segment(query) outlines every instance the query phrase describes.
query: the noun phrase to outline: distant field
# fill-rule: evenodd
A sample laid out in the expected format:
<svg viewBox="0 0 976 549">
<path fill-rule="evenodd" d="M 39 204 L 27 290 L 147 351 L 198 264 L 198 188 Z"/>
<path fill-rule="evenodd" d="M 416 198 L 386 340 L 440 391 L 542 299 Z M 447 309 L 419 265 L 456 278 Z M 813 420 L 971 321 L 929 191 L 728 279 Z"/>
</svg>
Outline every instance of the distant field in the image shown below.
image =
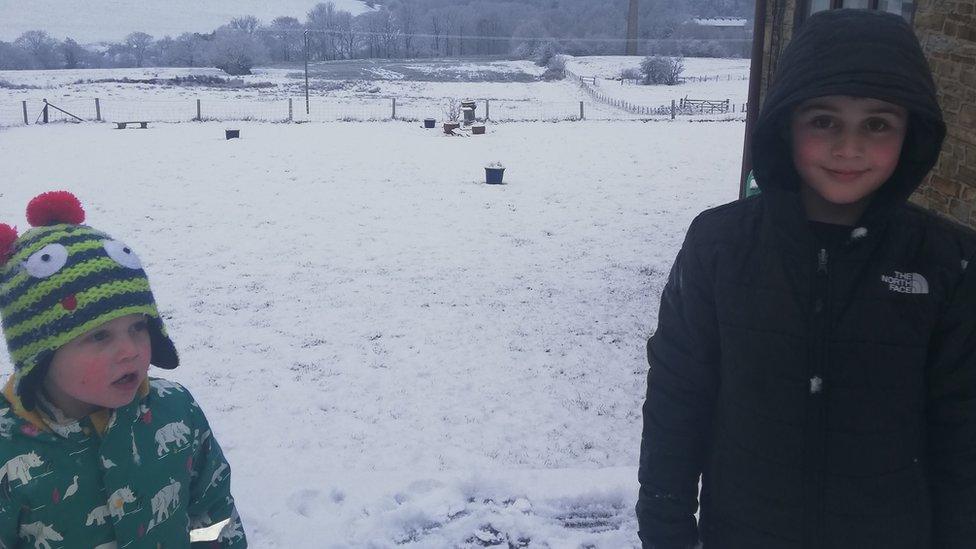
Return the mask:
<svg viewBox="0 0 976 549">
<path fill-rule="evenodd" d="M 214 68 L 162 68 L 37 71 L 0 71 L 0 104 L 0 126 L 24 125 L 23 102 L 27 100 L 29 124 L 38 118 L 44 99 L 88 121 L 96 117 L 94 98 L 99 98 L 103 120 L 189 121 L 196 117 L 196 101 L 202 101 L 201 114 L 205 119 L 285 121 L 288 117 L 288 99 L 292 99 L 294 121 L 383 120 L 392 118 L 394 99 L 397 104 L 397 117 L 414 120 L 431 117 L 443 120 L 449 102 L 462 99 L 478 100 L 479 116 L 484 116 L 487 100 L 493 121 L 572 120 L 579 118 L 581 100 L 586 120 L 633 120 L 647 117 L 595 100 L 574 80 L 542 81 L 544 69 L 527 60 L 362 60 L 314 63 L 310 65 L 310 108 L 306 115 L 303 64 L 256 68 L 254 74 L 235 79 Z M 639 106 L 658 107 L 684 97 L 723 100 L 742 105 L 747 99 L 748 59 L 685 59 L 686 76 L 709 76 L 716 79 L 704 82 L 690 81 L 677 86 L 636 86 L 615 80 L 623 69 L 639 67 L 640 57 L 603 57 L 568 58 L 567 68 L 577 74 L 597 77 L 600 94 Z M 52 121 L 69 118 L 53 112 Z"/>
</svg>

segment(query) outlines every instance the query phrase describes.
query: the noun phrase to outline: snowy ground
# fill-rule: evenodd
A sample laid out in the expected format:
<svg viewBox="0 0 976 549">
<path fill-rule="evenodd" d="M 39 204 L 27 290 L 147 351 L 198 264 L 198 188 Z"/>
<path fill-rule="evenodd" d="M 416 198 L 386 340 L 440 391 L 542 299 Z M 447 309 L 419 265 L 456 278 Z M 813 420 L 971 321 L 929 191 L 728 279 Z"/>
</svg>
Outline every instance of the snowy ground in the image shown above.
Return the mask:
<svg viewBox="0 0 976 549">
<path fill-rule="evenodd" d="M 244 138 L 225 142 L 222 123 L 152 124 L 149 130 L 114 130 L 104 123 L 0 128 L 0 161 L 5 173 L 0 192 L 0 221 L 25 227 L 23 208 L 32 195 L 55 188 L 70 189 L 84 201 L 91 223 L 126 241 L 140 251 L 184 362 L 180 369 L 163 374 L 187 385 L 203 404 L 234 469 L 234 491 L 254 547 L 475 547 L 499 544 L 558 548 L 635 546 L 636 469 L 646 368 L 643 344 L 655 325 L 658 296 L 687 225 L 699 210 L 735 199 L 743 135 L 741 122 L 677 122 L 600 122 L 494 125 L 485 137 L 448 137 L 412 123 L 292 124 L 235 123 Z M 482 167 L 491 160 L 506 164 L 505 186 L 485 186 Z M 4 355 L 0 371 L 11 369 Z"/>
<path fill-rule="evenodd" d="M 591 120 L 629 120 L 639 116 L 593 100 L 573 79 L 549 82 L 537 80 L 544 69 L 528 61 L 466 60 L 462 62 L 439 60 L 392 61 L 359 60 L 312 64 L 310 68 L 310 113 L 305 112 L 303 67 L 255 68 L 255 74 L 236 80 L 216 69 L 116 69 L 61 71 L 0 71 L 0 101 L 0 126 L 23 125 L 23 101 L 27 101 L 29 123 L 38 119 L 43 98 L 83 119 L 95 119 L 95 98 L 99 98 L 103 120 L 191 121 L 196 115 L 196 101 L 200 100 L 202 117 L 220 120 L 240 119 L 282 121 L 288 118 L 288 98 L 292 99 L 294 120 L 320 121 L 390 119 L 395 98 L 398 117 L 416 120 L 433 117 L 443 121 L 447 104 L 452 100 L 477 99 L 479 117 L 485 116 L 485 100 L 489 101 L 491 120 L 563 120 L 579 118 L 579 101 L 584 101 L 584 118 Z M 719 76 L 719 81 L 690 81 L 677 86 L 649 86 L 623 85 L 614 80 L 623 68 L 639 66 L 640 57 L 569 58 L 568 67 L 578 75 L 597 76 L 600 93 L 640 106 L 657 107 L 685 97 L 718 100 L 728 99 L 739 106 L 747 100 L 748 59 L 685 59 L 687 76 Z M 167 81 L 177 77 L 214 77 L 231 81 L 223 87 L 177 84 Z M 67 117 L 52 110 L 52 119 L 62 120 Z"/>
</svg>

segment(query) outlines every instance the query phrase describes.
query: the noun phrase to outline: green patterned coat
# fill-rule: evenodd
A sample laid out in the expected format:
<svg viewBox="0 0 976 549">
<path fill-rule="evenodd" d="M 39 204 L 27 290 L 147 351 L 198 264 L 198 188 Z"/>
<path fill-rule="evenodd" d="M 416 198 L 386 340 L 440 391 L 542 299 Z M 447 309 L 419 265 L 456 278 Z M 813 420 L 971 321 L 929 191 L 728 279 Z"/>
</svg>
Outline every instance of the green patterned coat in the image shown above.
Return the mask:
<svg viewBox="0 0 976 549">
<path fill-rule="evenodd" d="M 23 410 L 10 382 L 0 399 L 0 548 L 31 547 L 35 549 L 80 548 L 118 549 L 181 548 L 191 547 L 244 548 L 247 544 L 230 491 L 230 469 L 202 411 L 187 390 L 177 384 L 157 378 L 144 383 L 133 402 L 112 412 L 102 411 L 79 421 L 43 418 L 39 413 Z"/>
</svg>

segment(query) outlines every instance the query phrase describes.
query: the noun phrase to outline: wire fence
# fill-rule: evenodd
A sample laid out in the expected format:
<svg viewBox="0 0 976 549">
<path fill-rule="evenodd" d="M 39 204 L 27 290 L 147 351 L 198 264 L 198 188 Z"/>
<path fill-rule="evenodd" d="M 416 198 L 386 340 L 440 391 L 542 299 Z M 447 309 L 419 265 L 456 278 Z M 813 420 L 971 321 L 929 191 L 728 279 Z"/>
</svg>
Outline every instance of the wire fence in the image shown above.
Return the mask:
<svg viewBox="0 0 976 549">
<path fill-rule="evenodd" d="M 398 120 L 419 121 L 428 118 L 449 120 L 449 101 L 426 98 L 363 97 L 311 98 L 307 105 L 304 97 L 273 100 L 261 99 L 108 99 L 81 98 L 35 99 L 0 104 L 0 126 L 18 126 L 65 122 L 143 122 L 239 121 L 296 122 L 368 121 Z M 555 101 L 476 99 L 477 119 L 499 122 L 577 120 L 585 115 L 585 105 L 578 101 Z"/>
<path fill-rule="evenodd" d="M 669 116 L 673 119 L 679 115 L 724 114 L 739 112 L 745 113 L 749 105 L 732 103 L 730 99 L 718 100 L 694 100 L 688 101 L 688 98 L 677 100 L 671 100 L 670 104 L 652 105 L 646 105 L 636 104 L 604 93 L 599 89 L 598 78 L 594 76 L 581 76 L 569 70 L 565 70 L 566 76 L 577 82 L 586 94 L 596 101 L 638 116 Z M 724 104 L 724 108 L 718 108 L 715 104 Z M 728 79 L 733 80 L 732 75 L 728 75 Z M 716 77 L 718 81 L 723 77 Z"/>
<path fill-rule="evenodd" d="M 678 78 L 681 83 L 706 82 L 737 81 L 742 81 L 750 79 L 748 75 L 743 75 L 728 74 L 724 75 L 714 75 L 684 76 Z M 643 85 L 643 81 L 639 78 L 617 77 L 610 80 L 618 81 L 623 85 Z"/>
<path fill-rule="evenodd" d="M 419 97 L 311 97 L 306 105 L 305 97 L 273 99 L 239 98 L 133 99 L 111 98 L 107 99 L 68 97 L 45 99 L 32 99 L 0 103 L 0 127 L 69 122 L 134 122 L 249 121 L 284 122 L 381 121 L 388 120 L 420 121 L 429 118 L 443 121 L 452 119 L 449 104 L 453 101 Z M 571 78 L 578 81 L 592 101 L 561 101 L 476 99 L 476 120 L 499 122 L 518 122 L 592 119 L 611 120 L 701 114 L 707 112 L 684 104 L 651 106 L 635 104 L 603 94 L 596 86 L 583 82 L 579 76 L 567 71 Z"/>
</svg>

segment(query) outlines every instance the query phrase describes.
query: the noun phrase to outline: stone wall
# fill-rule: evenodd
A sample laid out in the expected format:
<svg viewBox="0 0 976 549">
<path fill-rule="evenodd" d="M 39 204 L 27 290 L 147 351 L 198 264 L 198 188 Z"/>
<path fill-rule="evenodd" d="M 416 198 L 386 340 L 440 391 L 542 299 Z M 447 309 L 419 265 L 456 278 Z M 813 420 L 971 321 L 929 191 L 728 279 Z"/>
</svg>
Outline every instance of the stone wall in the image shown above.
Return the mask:
<svg viewBox="0 0 976 549">
<path fill-rule="evenodd" d="M 922 0 L 918 3 L 914 23 L 916 32 L 929 60 L 940 95 L 939 99 L 945 115 L 948 132 L 940 159 L 927 181 L 912 199 L 923 206 L 943 214 L 963 224 L 976 228 L 976 134 L 976 0 Z"/>
</svg>

